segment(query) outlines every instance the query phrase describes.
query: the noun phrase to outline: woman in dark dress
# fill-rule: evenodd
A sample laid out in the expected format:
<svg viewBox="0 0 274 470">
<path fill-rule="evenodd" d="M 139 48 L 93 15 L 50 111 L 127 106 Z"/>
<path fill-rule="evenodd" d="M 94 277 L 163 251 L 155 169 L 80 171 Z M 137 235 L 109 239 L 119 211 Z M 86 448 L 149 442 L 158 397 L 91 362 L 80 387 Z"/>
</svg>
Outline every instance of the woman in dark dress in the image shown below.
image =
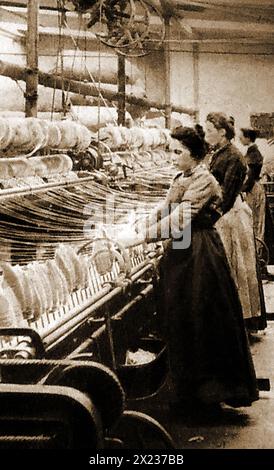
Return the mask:
<svg viewBox="0 0 274 470">
<path fill-rule="evenodd" d="M 222 113 L 213 112 L 208 114 L 206 119 L 205 136 L 206 140 L 214 149 L 209 164 L 209 168 L 221 186 L 223 195 L 222 210 L 223 214 L 229 211 L 233 206 L 237 197 L 241 191 L 243 183 L 245 179 L 247 170 L 247 166 L 244 158 L 232 141 L 235 135 L 234 124 L 234 120 Z"/>
<path fill-rule="evenodd" d="M 255 375 L 243 321 L 241 306 L 222 243 L 213 225 L 220 215 L 217 209 L 220 205 L 221 191 L 217 181 L 202 162 L 205 155 L 204 143 L 195 130 L 188 128 L 178 128 L 173 134 L 173 150 L 179 171 L 174 179 L 165 200 L 148 218 L 142 229 L 137 232 L 132 230 L 119 234 L 118 240 L 126 246 L 133 246 L 139 243 L 165 239 L 167 235 L 169 239 L 161 264 L 161 282 L 166 312 L 167 333 L 170 356 L 170 368 L 177 397 L 182 405 L 190 400 L 209 405 L 224 402 L 233 406 L 248 406 L 258 398 Z M 191 225 L 191 238 L 189 231 Z"/>
<path fill-rule="evenodd" d="M 246 193 L 247 201 L 252 210 L 254 230 L 255 236 L 266 243 L 269 254 L 269 264 L 274 264 L 274 226 L 273 219 L 266 196 L 264 188 L 260 180 L 260 176 L 263 164 L 263 157 L 256 144 L 257 132 L 255 129 L 249 128 L 241 128 L 240 140 L 243 145 L 247 146 L 247 151 L 245 156 L 248 167 L 248 173 L 242 189 Z M 267 270 L 266 266 L 264 274 L 267 278 Z"/>
<path fill-rule="evenodd" d="M 265 306 L 257 259 L 253 227 L 253 220 L 252 211 L 247 203 L 243 198 L 241 193 L 247 170 L 247 166 L 244 157 L 231 141 L 235 134 L 233 122 L 224 113 L 209 113 L 206 120 L 206 140 L 211 145 L 216 147 L 208 167 L 219 183 L 222 189 L 223 200 L 221 207 L 223 215 L 217 223 L 216 227 L 224 245 L 231 270 L 240 298 L 244 318 L 247 326 L 256 325 L 263 330 L 266 325 Z"/>
<path fill-rule="evenodd" d="M 245 157 L 248 168 L 247 176 L 243 186 L 242 191 L 246 193 L 247 201 L 253 213 L 253 223 L 255 236 L 264 241 L 265 221 L 265 192 L 263 186 L 259 183 L 260 175 L 263 163 L 263 157 L 258 148 L 255 142 L 257 135 L 256 131 L 254 129 L 246 128 L 242 128 L 239 136 L 241 143 L 247 147 L 247 151 Z"/>
</svg>

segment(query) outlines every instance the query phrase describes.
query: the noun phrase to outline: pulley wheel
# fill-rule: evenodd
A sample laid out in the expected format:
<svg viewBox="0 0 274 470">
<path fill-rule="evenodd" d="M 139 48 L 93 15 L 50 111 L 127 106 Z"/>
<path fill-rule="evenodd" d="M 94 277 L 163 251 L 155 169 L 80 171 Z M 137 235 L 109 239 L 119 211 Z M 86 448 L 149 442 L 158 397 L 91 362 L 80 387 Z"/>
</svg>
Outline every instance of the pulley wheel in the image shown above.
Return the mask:
<svg viewBox="0 0 274 470">
<path fill-rule="evenodd" d="M 146 414 L 139 412 L 128 410 L 123 413 L 119 420 L 113 428 L 109 436 L 109 442 L 111 446 L 111 438 L 120 443 L 120 448 L 125 449 L 176 449 L 175 444 L 167 431 L 158 421 Z M 108 441 L 105 441 L 107 446 Z"/>
<path fill-rule="evenodd" d="M 79 390 L 89 396 L 100 414 L 103 426 L 106 429 L 110 428 L 119 418 L 123 412 L 124 408 L 124 392 L 118 379 L 112 371 L 102 364 L 94 362 L 77 361 L 68 366 L 57 366 L 49 373 L 44 382 L 46 384 L 68 386 Z"/>
</svg>

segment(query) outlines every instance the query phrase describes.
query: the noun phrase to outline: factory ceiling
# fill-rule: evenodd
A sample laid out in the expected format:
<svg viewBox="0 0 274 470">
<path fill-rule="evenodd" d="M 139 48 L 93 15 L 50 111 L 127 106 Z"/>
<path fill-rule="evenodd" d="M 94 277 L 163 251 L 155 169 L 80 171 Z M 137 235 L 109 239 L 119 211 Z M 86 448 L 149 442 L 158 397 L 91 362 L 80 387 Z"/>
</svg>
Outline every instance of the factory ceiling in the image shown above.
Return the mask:
<svg viewBox="0 0 274 470">
<path fill-rule="evenodd" d="M 170 20 L 171 32 L 171 38 L 183 42 L 213 43 L 217 42 L 226 43 L 234 42 L 243 43 L 254 43 L 274 45 L 274 4 L 272 0 L 158 0 L 146 0 L 147 3 L 151 1 L 158 9 L 163 17 Z M 26 12 L 27 0 L 0 0 L 0 21 L 16 21 L 15 12 L 18 16 L 17 20 L 21 22 Z M 52 28 L 53 35 L 56 25 L 56 11 L 57 5 L 61 1 L 53 0 L 40 0 L 40 18 L 41 32 L 47 28 Z M 75 28 L 77 27 L 75 7 L 75 2 L 67 0 L 65 5 L 69 11 L 70 22 L 71 28 L 75 17 Z M 12 18 L 7 16 L 7 10 L 12 11 Z M 93 0 L 77 0 L 86 4 Z M 157 18 L 155 18 L 155 26 L 157 29 Z M 90 32 L 92 36 L 93 29 L 91 27 Z"/>
</svg>

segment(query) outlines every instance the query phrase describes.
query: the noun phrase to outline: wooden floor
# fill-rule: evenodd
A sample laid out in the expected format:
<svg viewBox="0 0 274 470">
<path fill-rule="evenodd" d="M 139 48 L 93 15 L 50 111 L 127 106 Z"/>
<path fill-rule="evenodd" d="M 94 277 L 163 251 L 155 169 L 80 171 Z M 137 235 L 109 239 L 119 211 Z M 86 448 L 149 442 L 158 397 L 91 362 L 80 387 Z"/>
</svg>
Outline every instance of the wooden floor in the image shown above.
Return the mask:
<svg viewBox="0 0 274 470">
<path fill-rule="evenodd" d="M 128 402 L 128 408 L 146 412 L 151 416 L 155 418 L 169 431 L 175 442 L 178 449 L 274 449 L 274 321 L 270 320 L 266 330 L 252 335 L 250 342 L 257 377 L 270 378 L 271 390 L 260 392 L 260 399 L 250 407 L 236 409 L 223 405 L 222 410 L 206 416 L 199 414 L 195 416 L 187 411 L 175 410 L 171 411 L 168 402 L 170 389 L 168 381 L 155 397 L 145 400 Z M 266 294 L 267 306 L 267 311 L 274 312 L 274 282 L 267 282 Z"/>
</svg>

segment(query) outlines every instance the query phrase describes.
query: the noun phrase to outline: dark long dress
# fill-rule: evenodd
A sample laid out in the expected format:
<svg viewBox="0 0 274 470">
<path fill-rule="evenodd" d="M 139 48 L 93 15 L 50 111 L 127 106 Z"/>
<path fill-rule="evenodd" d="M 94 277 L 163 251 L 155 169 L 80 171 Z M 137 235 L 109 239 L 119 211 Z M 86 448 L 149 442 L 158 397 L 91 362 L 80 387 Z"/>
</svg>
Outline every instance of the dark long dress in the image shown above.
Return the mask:
<svg viewBox="0 0 274 470">
<path fill-rule="evenodd" d="M 256 251 L 253 227 L 252 212 L 246 201 L 243 201 L 240 195 L 243 185 L 247 170 L 247 166 L 244 158 L 237 148 L 233 144 L 228 143 L 213 154 L 209 167 L 212 173 L 219 183 L 222 189 L 223 200 L 221 207 L 224 215 L 216 225 L 224 245 L 235 283 L 237 287 L 242 307 L 243 315 L 246 322 L 246 326 L 250 329 L 264 329 L 266 326 L 266 311 L 258 258 Z"/>
<path fill-rule="evenodd" d="M 255 237 L 264 240 L 265 225 L 265 202 L 266 198 L 264 189 L 260 182 L 260 174 L 263 163 L 263 158 L 256 144 L 252 144 L 247 150 L 246 156 L 245 156 L 248 167 L 247 177 L 245 181 L 243 186 L 242 191 L 246 193 L 247 202 L 252 210 L 253 218 L 253 224 Z"/>
<path fill-rule="evenodd" d="M 255 374 L 243 321 L 241 306 L 222 243 L 218 234 L 213 225 L 217 216 L 215 207 L 219 205 L 221 191 L 215 179 L 204 165 L 200 165 L 188 176 L 179 175 L 175 178 L 163 206 L 167 207 L 174 202 L 191 202 L 192 233 L 190 246 L 185 249 L 176 249 L 171 240 L 162 261 L 161 270 L 162 290 L 166 312 L 167 334 L 169 344 L 171 373 L 178 397 L 183 398 L 194 397 L 205 403 L 213 403 L 226 402 L 233 406 L 248 406 L 258 398 Z M 160 229 L 170 226 L 173 212 L 156 224 L 158 233 L 157 238 L 161 238 Z M 147 241 L 151 240 L 152 217 L 147 228 Z M 180 229 L 185 227 L 185 214 L 180 213 Z"/>
<path fill-rule="evenodd" d="M 264 189 L 260 182 L 260 174 L 263 162 L 263 157 L 256 144 L 251 144 L 247 150 L 246 156 L 246 160 L 248 167 L 247 177 L 241 190 L 246 193 L 246 200 L 252 211 L 253 219 L 254 236 L 258 239 L 264 240 L 266 207 L 266 197 Z M 263 289 L 261 280 L 262 272 L 259 259 L 261 247 L 256 240 L 257 252 L 257 273 L 261 307 L 261 316 L 247 319 L 246 325 L 249 330 L 262 330 L 266 328 L 267 324 L 267 320 Z"/>
<path fill-rule="evenodd" d="M 243 189 L 247 194 L 247 201 L 252 209 L 254 220 L 254 230 L 256 236 L 265 241 L 269 251 L 269 264 L 274 264 L 274 224 L 267 197 L 266 197 L 264 188 L 260 181 L 260 175 L 263 164 L 263 157 L 255 143 L 248 148 L 246 155 L 246 158 L 248 166 L 248 176 L 244 184 Z"/>
</svg>

